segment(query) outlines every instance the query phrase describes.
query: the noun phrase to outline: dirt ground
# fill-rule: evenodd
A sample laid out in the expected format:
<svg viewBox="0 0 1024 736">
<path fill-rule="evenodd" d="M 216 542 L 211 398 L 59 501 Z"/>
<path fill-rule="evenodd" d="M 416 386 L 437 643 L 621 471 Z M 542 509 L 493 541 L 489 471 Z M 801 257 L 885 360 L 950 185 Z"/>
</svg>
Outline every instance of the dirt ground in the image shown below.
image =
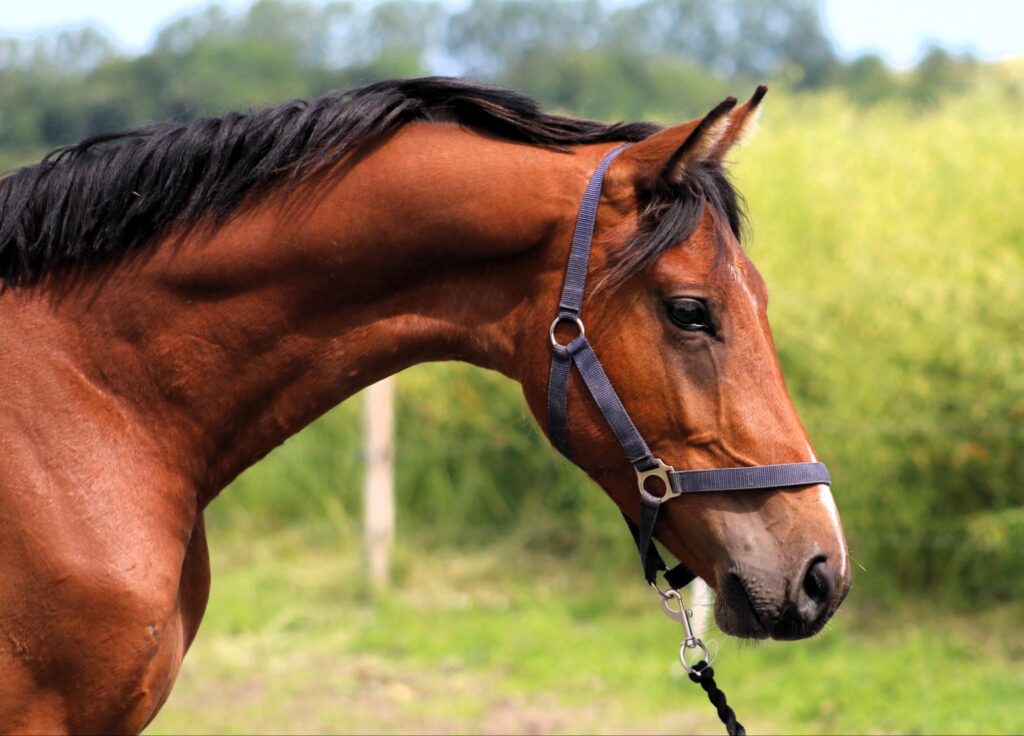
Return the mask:
<svg viewBox="0 0 1024 736">
<path fill-rule="evenodd" d="M 717 732 L 710 707 L 707 714 L 681 711 L 666 718 L 617 712 L 600 702 L 577 707 L 560 702 L 557 695 L 531 697 L 505 692 L 500 676 L 486 679 L 455 665 L 431 669 L 394 665 L 374 655 L 320 652 L 314 655 L 295 649 L 291 654 L 265 651 L 241 652 L 232 641 L 218 641 L 199 646 L 190 655 L 169 701 L 147 733 L 276 733 L 485 734 L 490 736 L 593 733 L 640 734 Z"/>
</svg>

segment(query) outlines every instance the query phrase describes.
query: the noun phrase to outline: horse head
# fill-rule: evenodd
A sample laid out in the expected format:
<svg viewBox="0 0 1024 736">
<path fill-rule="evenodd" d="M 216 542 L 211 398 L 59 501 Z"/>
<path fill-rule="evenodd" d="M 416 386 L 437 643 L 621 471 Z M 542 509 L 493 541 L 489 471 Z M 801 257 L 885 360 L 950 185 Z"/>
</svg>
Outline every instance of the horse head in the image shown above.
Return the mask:
<svg viewBox="0 0 1024 736">
<path fill-rule="evenodd" d="M 628 148 L 611 163 L 601 196 L 590 260 L 589 280 L 592 285 L 583 303 L 587 336 L 624 408 L 655 456 L 674 468 L 692 470 L 816 462 L 814 451 L 787 391 L 769 326 L 767 285 L 740 245 L 742 214 L 739 197 L 722 169 L 724 156 L 751 131 L 765 90 L 762 86 L 743 106 L 730 97 L 701 119 L 659 131 Z M 850 575 L 845 539 L 828 484 L 770 487 L 736 493 L 692 493 L 665 503 L 654 536 L 717 591 L 716 620 L 723 632 L 743 637 L 793 639 L 814 635 L 835 611 L 849 587 Z M 627 516 L 637 520 L 640 510 L 638 482 L 602 412 L 578 375 L 568 379 L 567 454 L 606 490 Z M 524 382 L 528 402 L 545 426 L 547 376 L 539 372 Z M 583 324 L 563 317 L 552 330 L 555 349 L 570 342 Z M 566 268 L 564 249 L 551 258 L 552 286 Z M 538 323 L 553 312 L 550 299 L 538 304 Z M 668 490 L 661 487 L 647 490 L 654 496 Z"/>
</svg>

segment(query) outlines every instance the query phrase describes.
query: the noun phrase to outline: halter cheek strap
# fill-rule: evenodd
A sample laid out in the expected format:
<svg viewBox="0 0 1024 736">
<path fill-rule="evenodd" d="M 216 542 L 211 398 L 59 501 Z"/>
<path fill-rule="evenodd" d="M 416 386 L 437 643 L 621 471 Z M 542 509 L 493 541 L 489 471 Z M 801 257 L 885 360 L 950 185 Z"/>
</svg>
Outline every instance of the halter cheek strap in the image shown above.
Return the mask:
<svg viewBox="0 0 1024 736">
<path fill-rule="evenodd" d="M 604 177 L 613 160 L 629 146 L 623 145 L 609 152 L 603 159 L 588 182 L 578 214 L 557 314 L 549 330 L 552 353 L 547 399 L 549 436 L 556 448 L 569 459 L 567 415 L 567 392 L 568 380 L 574 366 L 635 470 L 640 498 L 640 513 L 637 523 L 624 515 L 641 557 L 645 580 L 655 585 L 657 573 L 662 572 L 671 588 L 679 590 L 697 576 L 681 564 L 669 570 L 651 541 L 660 506 L 665 502 L 682 494 L 764 489 L 822 484 L 831 485 L 825 465 L 816 462 L 701 470 L 677 471 L 653 454 L 634 424 L 613 387 L 587 337 L 581 315 L 592 240 Z M 559 343 L 555 333 L 560 324 L 574 324 L 578 334 L 567 343 Z M 659 497 L 649 493 L 644 484 L 652 476 L 661 481 L 665 493 Z"/>
</svg>

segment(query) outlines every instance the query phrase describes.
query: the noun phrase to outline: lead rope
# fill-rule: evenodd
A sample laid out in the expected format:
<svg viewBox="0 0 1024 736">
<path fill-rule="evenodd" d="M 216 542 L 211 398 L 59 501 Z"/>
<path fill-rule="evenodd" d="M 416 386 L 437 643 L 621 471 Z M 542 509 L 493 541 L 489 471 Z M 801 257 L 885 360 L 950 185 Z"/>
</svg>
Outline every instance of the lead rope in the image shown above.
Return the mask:
<svg viewBox="0 0 1024 736">
<path fill-rule="evenodd" d="M 714 680 L 714 669 L 705 661 L 701 661 L 694 666 L 692 671 L 688 673 L 689 678 L 695 683 L 699 684 L 706 692 L 711 703 L 716 707 L 717 713 L 721 721 L 725 726 L 729 736 L 746 736 L 745 728 L 739 723 L 733 710 L 728 704 L 724 692 L 718 688 Z"/>
<path fill-rule="evenodd" d="M 745 728 L 739 722 L 733 709 L 728 705 L 726 695 L 716 684 L 709 649 L 699 636 L 694 633 L 691 622 L 692 610 L 686 608 L 679 591 L 671 588 L 664 592 L 652 583 L 651 587 L 660 595 L 662 608 L 668 617 L 679 622 L 683 627 L 686 636 L 680 645 L 679 658 L 691 681 L 701 686 L 725 727 L 729 736 L 746 736 Z M 691 665 L 687 659 L 688 650 L 699 650 L 703 658 Z M 677 602 L 678 608 L 673 607 L 673 601 Z"/>
</svg>

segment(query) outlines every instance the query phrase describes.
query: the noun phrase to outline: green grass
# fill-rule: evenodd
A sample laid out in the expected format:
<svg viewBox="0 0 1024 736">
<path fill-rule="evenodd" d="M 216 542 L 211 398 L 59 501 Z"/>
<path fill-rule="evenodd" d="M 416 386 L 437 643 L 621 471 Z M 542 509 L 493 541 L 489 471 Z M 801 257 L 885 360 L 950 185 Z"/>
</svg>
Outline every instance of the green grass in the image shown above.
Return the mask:
<svg viewBox="0 0 1024 736">
<path fill-rule="evenodd" d="M 684 678 L 675 659 L 680 630 L 661 614 L 632 569 L 622 565 L 589 567 L 584 560 L 528 553 L 511 540 L 474 551 L 418 552 L 407 544 L 398 550 L 398 580 L 391 594 L 374 599 L 363 581 L 359 553 L 348 530 L 322 524 L 311 529 L 264 532 L 245 526 L 213 529 L 214 590 L 207 617 L 173 694 L 149 733 L 462 732 L 640 733 L 718 731 L 713 712 L 698 688 Z M 720 683 L 751 732 L 820 733 L 1012 733 L 1024 731 L 1024 605 L 1006 605 L 964 617 L 913 603 L 894 610 L 874 609 L 855 592 L 827 632 L 808 642 L 749 645 L 712 633 L 720 649 L 716 663 Z"/>
</svg>

